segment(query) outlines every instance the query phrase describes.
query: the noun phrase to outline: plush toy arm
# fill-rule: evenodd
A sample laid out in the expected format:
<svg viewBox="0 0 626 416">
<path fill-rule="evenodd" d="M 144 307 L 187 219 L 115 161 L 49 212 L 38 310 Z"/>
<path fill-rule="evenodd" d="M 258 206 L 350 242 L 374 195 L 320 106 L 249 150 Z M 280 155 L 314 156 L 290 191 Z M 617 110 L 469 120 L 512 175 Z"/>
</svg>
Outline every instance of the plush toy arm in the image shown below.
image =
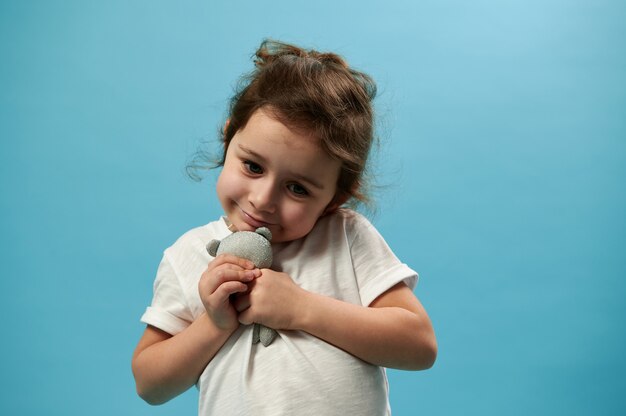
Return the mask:
<svg viewBox="0 0 626 416">
<path fill-rule="evenodd" d="M 218 248 L 220 244 L 220 240 L 212 239 L 206 246 L 207 251 L 211 256 L 216 257 Z"/>
</svg>

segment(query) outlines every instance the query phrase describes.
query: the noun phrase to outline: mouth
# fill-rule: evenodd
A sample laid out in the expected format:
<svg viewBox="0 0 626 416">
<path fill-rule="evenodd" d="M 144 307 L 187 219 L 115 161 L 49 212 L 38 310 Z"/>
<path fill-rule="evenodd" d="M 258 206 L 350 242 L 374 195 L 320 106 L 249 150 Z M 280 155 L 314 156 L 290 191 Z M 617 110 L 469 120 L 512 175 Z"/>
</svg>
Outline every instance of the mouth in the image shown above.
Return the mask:
<svg viewBox="0 0 626 416">
<path fill-rule="evenodd" d="M 239 208 L 241 212 L 243 221 L 248 225 L 254 228 L 254 229 L 262 227 L 269 227 L 276 224 L 270 222 L 264 221 L 248 213 L 240 207 Z"/>
</svg>

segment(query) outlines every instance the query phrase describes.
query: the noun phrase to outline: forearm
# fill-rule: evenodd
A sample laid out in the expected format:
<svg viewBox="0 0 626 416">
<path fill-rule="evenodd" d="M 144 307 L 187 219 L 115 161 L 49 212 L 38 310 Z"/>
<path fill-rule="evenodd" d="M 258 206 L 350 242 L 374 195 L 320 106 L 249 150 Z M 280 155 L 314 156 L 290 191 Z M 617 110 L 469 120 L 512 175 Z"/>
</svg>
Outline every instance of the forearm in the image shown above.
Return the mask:
<svg viewBox="0 0 626 416">
<path fill-rule="evenodd" d="M 340 348 L 369 363 L 385 367 L 412 370 L 428 369 L 434 364 L 437 348 L 434 333 L 428 316 L 420 310 L 409 310 L 399 307 L 365 307 L 351 304 L 309 292 L 303 295 L 303 313 L 295 322 L 296 327 Z"/>
<path fill-rule="evenodd" d="M 226 331 L 216 328 L 206 314 L 203 314 L 181 333 L 150 345 L 142 349 L 140 344 L 133 358 L 132 366 L 139 395 L 150 404 L 161 404 L 180 394 L 195 384 L 206 366 L 234 331 Z"/>
</svg>

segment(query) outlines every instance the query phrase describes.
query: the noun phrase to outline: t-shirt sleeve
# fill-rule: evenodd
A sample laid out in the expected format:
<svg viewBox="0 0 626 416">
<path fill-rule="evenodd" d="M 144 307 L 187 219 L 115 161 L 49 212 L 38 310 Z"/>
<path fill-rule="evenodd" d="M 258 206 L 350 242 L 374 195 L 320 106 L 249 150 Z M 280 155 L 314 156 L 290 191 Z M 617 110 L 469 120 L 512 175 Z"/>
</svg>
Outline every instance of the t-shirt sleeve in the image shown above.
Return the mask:
<svg viewBox="0 0 626 416">
<path fill-rule="evenodd" d="M 371 223 L 363 217 L 357 217 L 353 230 L 353 237 L 350 247 L 353 264 L 359 287 L 362 305 L 368 306 L 380 295 L 400 282 L 404 282 L 412 291 L 416 286 L 418 278 L 417 273 L 397 258 L 384 239 Z"/>
<path fill-rule="evenodd" d="M 152 303 L 141 317 L 142 322 L 160 329 L 172 335 L 177 334 L 190 325 L 193 319 L 176 272 L 169 259 L 166 250 L 158 268 L 157 275 L 154 284 L 154 291 Z"/>
</svg>

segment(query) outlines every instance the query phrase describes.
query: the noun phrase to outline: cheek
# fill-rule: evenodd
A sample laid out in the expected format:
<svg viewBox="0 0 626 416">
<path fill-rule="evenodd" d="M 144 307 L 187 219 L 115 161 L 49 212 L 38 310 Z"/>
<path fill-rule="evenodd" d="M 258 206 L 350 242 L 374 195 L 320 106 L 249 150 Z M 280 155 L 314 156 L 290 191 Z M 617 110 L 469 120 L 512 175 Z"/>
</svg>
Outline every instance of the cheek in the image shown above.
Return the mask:
<svg viewBox="0 0 626 416">
<path fill-rule="evenodd" d="M 216 187 L 217 192 L 220 197 L 233 194 L 238 192 L 241 185 L 238 176 L 233 170 L 232 166 L 225 165 L 217 180 Z"/>
<path fill-rule="evenodd" d="M 284 207 L 283 214 L 287 220 L 294 224 L 297 229 L 308 229 L 312 228 L 322 214 L 323 212 L 323 208 L 316 205 L 313 206 L 309 205 L 296 204 L 290 206 Z"/>
</svg>

